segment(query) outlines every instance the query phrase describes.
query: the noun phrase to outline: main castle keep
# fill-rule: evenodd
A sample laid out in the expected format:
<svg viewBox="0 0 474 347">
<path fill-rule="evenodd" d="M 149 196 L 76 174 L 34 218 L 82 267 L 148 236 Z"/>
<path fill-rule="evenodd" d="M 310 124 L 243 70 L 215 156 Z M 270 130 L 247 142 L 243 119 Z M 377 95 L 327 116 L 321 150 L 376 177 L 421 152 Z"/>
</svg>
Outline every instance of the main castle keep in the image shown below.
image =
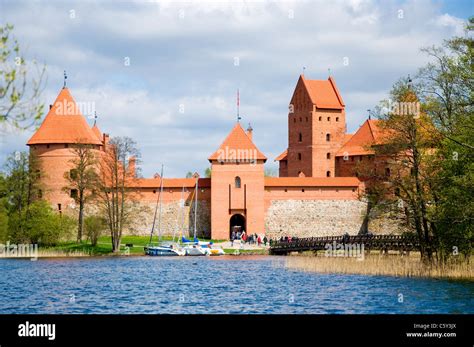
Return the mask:
<svg viewBox="0 0 474 347">
<path fill-rule="evenodd" d="M 365 184 L 357 177 L 354 169 L 357 164 L 374 165 L 374 157 L 370 147 L 380 141 L 380 130 L 375 120 L 367 120 L 355 134 L 346 134 L 345 104 L 332 77 L 326 80 L 308 80 L 301 74 L 290 102 L 288 118 L 288 147 L 275 160 L 279 162 L 279 177 L 265 177 L 264 165 L 268 158 L 257 147 L 253 141 L 251 128 L 244 130 L 238 121 L 218 148 L 208 157 L 211 167 L 211 178 L 164 178 L 162 201 L 163 208 L 162 229 L 164 233 L 171 233 L 182 227 L 185 234 L 193 232 L 194 203 L 197 199 L 197 235 L 216 239 L 228 239 L 233 226 L 239 226 L 248 233 L 265 234 L 270 237 L 293 235 L 302 237 L 350 234 L 354 235 L 366 230 L 367 203 L 361 197 Z M 71 170 L 74 153 L 71 148 L 76 142 L 87 143 L 99 154 L 107 149 L 109 136 L 101 132 L 95 123 L 91 128 L 78 109 L 68 88 L 63 88 L 39 128 L 27 144 L 40 160 L 43 190 L 41 194 L 54 208 L 63 213 L 75 213 L 74 191 L 67 192 L 63 189 L 67 185 L 65 174 Z M 161 176 L 150 178 L 136 178 L 130 186 L 136 192 L 144 211 L 153 211 L 161 184 Z M 149 234 L 153 220 L 153 212 L 136 221 L 133 232 Z M 135 175 L 132 157 L 131 168 L 131 175 Z M 179 222 L 184 214 L 184 226 Z M 70 112 L 63 111 L 70 106 Z"/>
</svg>

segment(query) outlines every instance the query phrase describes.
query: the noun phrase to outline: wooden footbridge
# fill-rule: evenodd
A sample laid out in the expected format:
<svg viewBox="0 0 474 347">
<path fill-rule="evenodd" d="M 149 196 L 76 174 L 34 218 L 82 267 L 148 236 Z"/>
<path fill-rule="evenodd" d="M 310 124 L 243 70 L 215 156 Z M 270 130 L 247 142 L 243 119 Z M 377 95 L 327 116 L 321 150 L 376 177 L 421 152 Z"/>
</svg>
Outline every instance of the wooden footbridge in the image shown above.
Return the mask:
<svg viewBox="0 0 474 347">
<path fill-rule="evenodd" d="M 333 248 L 338 245 L 343 245 L 342 248 L 347 245 L 358 246 L 363 246 L 364 251 L 378 250 L 382 252 L 387 252 L 390 250 L 405 252 L 414 251 L 419 249 L 419 242 L 416 236 L 386 235 L 359 235 L 353 236 L 345 235 L 343 236 L 320 237 L 304 238 L 295 238 L 288 240 L 271 240 L 270 247 L 270 254 L 277 255 L 285 255 L 292 252 L 299 252 L 310 251 L 327 250 L 328 245 Z"/>
</svg>

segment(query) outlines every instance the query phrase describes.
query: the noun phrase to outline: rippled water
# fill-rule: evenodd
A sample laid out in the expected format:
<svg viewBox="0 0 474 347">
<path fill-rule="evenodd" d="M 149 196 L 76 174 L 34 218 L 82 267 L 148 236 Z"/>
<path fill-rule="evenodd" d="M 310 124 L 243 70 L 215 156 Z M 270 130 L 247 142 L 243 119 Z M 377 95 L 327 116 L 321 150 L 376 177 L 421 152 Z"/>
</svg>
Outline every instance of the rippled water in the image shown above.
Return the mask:
<svg viewBox="0 0 474 347">
<path fill-rule="evenodd" d="M 428 279 L 418 279 L 372 276 L 306 273 L 285 269 L 278 257 L 226 257 L 170 258 L 137 257 L 72 259 L 8 260 L 0 260 L 0 313 L 212 313 L 403 313 L 474 313 L 474 287 L 473 283 Z"/>
</svg>

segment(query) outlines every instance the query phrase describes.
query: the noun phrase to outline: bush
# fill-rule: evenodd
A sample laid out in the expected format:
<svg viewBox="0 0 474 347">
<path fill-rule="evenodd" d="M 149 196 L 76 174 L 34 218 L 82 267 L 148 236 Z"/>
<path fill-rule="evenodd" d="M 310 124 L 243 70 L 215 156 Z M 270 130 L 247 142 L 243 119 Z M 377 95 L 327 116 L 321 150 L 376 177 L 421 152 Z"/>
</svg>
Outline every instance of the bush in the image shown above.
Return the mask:
<svg viewBox="0 0 474 347">
<path fill-rule="evenodd" d="M 87 236 L 87 239 L 91 242 L 92 246 L 96 246 L 97 244 L 98 239 L 102 234 L 106 226 L 105 219 L 99 216 L 93 215 L 91 216 L 87 216 L 84 220 L 85 231 Z"/>
<path fill-rule="evenodd" d="M 8 237 L 8 212 L 5 203 L 4 199 L 0 199 L 0 242 L 3 243 L 7 241 Z"/>
<path fill-rule="evenodd" d="M 38 201 L 31 204 L 28 209 L 20 214 L 15 212 L 10 216 L 8 232 L 9 240 L 13 243 L 36 243 L 42 246 L 54 246 L 59 242 L 71 236 L 76 226 L 75 220 L 66 215 L 61 215 L 54 211 L 48 203 L 44 201 Z"/>
</svg>

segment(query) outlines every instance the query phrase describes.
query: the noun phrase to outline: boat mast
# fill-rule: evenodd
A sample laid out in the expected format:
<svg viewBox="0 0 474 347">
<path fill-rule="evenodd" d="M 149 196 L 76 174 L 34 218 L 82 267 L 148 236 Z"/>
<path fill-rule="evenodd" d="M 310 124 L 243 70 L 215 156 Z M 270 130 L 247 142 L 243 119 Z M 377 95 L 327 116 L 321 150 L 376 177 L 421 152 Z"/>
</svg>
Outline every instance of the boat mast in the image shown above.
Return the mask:
<svg viewBox="0 0 474 347">
<path fill-rule="evenodd" d="M 195 194 L 195 205 L 194 222 L 194 239 L 196 238 L 197 220 L 197 207 L 198 183 L 199 176 L 197 174 L 196 177 Z"/>
<path fill-rule="evenodd" d="M 158 226 L 158 230 L 159 240 L 160 242 L 162 238 L 161 227 L 161 222 L 162 206 L 162 202 L 163 184 L 164 179 L 163 176 L 163 165 L 162 163 L 161 178 L 160 186 L 159 203 L 159 207 Z"/>
<path fill-rule="evenodd" d="M 155 226 L 156 219 L 158 208 L 158 206 L 161 200 L 161 188 L 160 190 L 159 194 L 158 192 L 157 201 L 155 207 L 153 222 L 150 237 L 149 243 L 151 244 Z M 162 165 L 160 179 L 160 187 L 161 187 L 163 174 L 163 163 Z"/>
</svg>

